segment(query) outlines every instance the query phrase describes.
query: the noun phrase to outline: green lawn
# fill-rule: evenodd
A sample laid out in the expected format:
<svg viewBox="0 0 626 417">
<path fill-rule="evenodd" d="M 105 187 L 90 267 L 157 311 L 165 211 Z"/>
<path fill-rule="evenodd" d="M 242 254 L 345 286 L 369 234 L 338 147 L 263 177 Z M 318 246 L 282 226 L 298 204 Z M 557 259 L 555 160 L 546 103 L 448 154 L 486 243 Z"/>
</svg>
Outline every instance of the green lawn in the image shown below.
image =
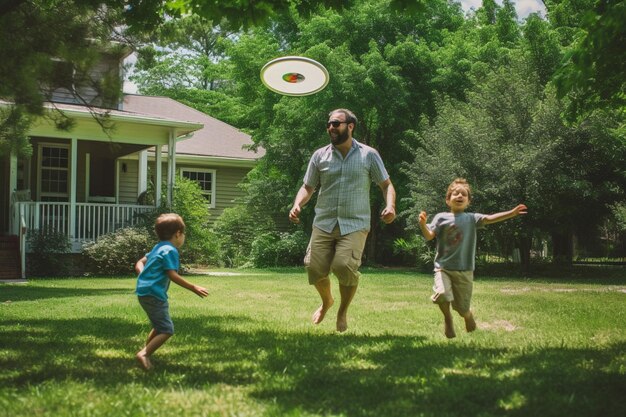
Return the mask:
<svg viewBox="0 0 626 417">
<path fill-rule="evenodd" d="M 370 416 L 626 416 L 626 278 L 604 278 L 600 269 L 595 279 L 557 279 L 477 278 L 473 305 L 479 329 L 470 335 L 462 331 L 462 320 L 456 319 L 457 339 L 445 339 L 439 310 L 429 302 L 431 276 L 408 271 L 366 270 L 350 311 L 350 329 L 342 335 L 334 332 L 337 303 L 322 324 L 313 327 L 309 318 L 318 305 L 318 296 L 301 269 L 277 271 L 245 271 L 235 276 L 191 276 L 189 280 L 209 288 L 211 295 L 205 300 L 172 284 L 169 303 L 177 334 L 153 357 L 154 369 L 146 373 L 135 364 L 134 354 L 141 346 L 150 327 L 133 294 L 134 278 L 36 279 L 25 285 L 0 285 L 0 416 Z"/>
</svg>

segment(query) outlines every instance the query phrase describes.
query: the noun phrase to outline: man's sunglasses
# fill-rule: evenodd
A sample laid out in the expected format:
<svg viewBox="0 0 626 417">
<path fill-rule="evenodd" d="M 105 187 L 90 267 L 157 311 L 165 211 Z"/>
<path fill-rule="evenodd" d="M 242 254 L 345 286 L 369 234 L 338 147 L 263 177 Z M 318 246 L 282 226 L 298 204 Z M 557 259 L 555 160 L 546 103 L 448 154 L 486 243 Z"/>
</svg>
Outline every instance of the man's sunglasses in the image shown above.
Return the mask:
<svg viewBox="0 0 626 417">
<path fill-rule="evenodd" d="M 347 123 L 349 122 L 343 121 L 329 121 L 331 122 L 327 122 L 327 128 L 331 128 L 329 127 L 332 126 L 336 128 L 340 126 L 342 124 Z"/>
</svg>

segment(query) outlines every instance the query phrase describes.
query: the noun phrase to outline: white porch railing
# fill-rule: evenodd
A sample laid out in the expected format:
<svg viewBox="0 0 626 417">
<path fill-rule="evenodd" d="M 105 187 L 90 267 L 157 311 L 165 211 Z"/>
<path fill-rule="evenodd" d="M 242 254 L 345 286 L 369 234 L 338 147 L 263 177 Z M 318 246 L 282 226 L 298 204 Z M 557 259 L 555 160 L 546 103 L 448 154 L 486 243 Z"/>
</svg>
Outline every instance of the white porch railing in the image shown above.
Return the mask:
<svg viewBox="0 0 626 417">
<path fill-rule="evenodd" d="M 126 204 L 108 204 L 76 203 L 74 215 L 74 231 L 70 230 L 70 203 L 64 202 L 15 202 L 13 212 L 16 217 L 12 225 L 21 225 L 20 216 L 23 216 L 28 232 L 31 233 L 36 230 L 51 229 L 61 232 L 68 236 L 73 246 L 90 241 L 95 241 L 101 236 L 124 227 L 132 226 L 138 222 L 138 215 L 155 210 L 155 206 L 145 206 Z"/>
</svg>

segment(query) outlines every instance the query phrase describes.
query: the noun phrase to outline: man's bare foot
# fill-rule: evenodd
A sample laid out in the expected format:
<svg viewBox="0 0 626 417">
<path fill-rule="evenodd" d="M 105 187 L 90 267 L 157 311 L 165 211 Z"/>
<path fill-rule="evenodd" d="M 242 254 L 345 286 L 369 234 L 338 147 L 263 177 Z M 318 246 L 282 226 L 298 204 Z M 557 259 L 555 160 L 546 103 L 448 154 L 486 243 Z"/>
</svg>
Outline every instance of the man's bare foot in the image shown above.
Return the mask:
<svg viewBox="0 0 626 417">
<path fill-rule="evenodd" d="M 348 328 L 347 318 L 345 314 L 343 315 L 339 315 L 337 316 L 337 320 L 336 327 L 338 332 L 345 332 Z"/>
<path fill-rule="evenodd" d="M 475 328 L 477 327 L 472 313 L 470 311 L 467 316 L 464 317 L 466 330 L 468 332 L 472 332 L 477 329 Z"/>
<path fill-rule="evenodd" d="M 335 300 L 331 299 L 330 302 L 325 305 L 324 303 L 314 312 L 312 317 L 312 321 L 314 324 L 318 324 L 322 322 L 324 318 L 326 313 L 332 306 Z"/>
<path fill-rule="evenodd" d="M 144 370 L 149 370 L 152 368 L 152 364 L 149 358 L 149 357 L 144 354 L 140 353 L 136 353 L 136 358 L 137 360 Z"/>
<path fill-rule="evenodd" d="M 456 337 L 456 335 L 452 319 L 451 318 L 449 319 L 445 319 L 445 325 L 444 332 L 446 337 L 450 339 Z"/>
</svg>

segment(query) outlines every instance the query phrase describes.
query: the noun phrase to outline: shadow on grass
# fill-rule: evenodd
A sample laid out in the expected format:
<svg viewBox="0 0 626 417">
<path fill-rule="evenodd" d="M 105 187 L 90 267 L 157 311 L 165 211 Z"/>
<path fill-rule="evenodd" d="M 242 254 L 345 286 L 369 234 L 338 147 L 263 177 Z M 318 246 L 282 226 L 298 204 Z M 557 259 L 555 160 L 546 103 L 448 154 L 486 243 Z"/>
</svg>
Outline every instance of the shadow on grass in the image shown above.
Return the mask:
<svg viewBox="0 0 626 417">
<path fill-rule="evenodd" d="M 93 296 L 107 296 L 125 294 L 133 294 L 135 289 L 134 284 L 128 288 L 73 288 L 65 286 L 59 287 L 37 287 L 35 290 L 27 285 L 7 285 L 0 287 L 0 303 L 10 301 L 10 302 L 38 300 L 54 298 L 80 297 Z"/>
<path fill-rule="evenodd" d="M 119 318 L 97 318 L 0 321 L 0 387 L 18 388 L 35 385 L 45 381 L 88 380 L 107 391 L 113 391 L 128 383 L 159 389 L 174 387 L 200 389 L 208 385 L 223 384 L 242 387 L 256 400 L 266 405 L 275 415 L 332 414 L 351 416 L 451 416 L 455 415 L 560 416 L 626 416 L 624 360 L 625 342 L 596 348 L 566 349 L 540 347 L 521 349 L 491 348 L 412 336 L 332 334 L 312 332 L 288 333 L 266 329 L 244 330 L 256 326 L 250 318 L 242 316 L 216 317 L 175 318 L 177 334 L 154 358 L 155 369 L 147 374 L 139 370 L 132 357 L 148 328 Z"/>
</svg>

